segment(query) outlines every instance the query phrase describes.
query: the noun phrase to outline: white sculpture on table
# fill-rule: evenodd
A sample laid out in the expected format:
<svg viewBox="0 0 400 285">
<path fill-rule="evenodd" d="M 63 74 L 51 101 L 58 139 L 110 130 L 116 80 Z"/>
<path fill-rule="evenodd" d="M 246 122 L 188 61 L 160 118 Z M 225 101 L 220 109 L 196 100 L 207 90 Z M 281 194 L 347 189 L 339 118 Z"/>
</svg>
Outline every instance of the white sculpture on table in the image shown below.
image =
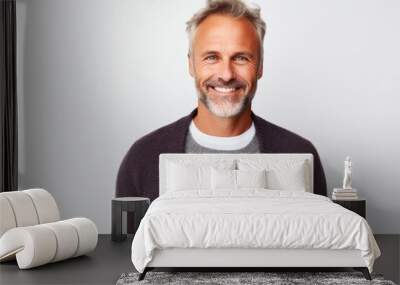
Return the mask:
<svg viewBox="0 0 400 285">
<path fill-rule="evenodd" d="M 344 172 L 343 185 L 343 189 L 352 189 L 351 182 L 352 184 L 352 164 L 350 156 L 347 156 L 345 161 L 344 164 Z"/>
</svg>

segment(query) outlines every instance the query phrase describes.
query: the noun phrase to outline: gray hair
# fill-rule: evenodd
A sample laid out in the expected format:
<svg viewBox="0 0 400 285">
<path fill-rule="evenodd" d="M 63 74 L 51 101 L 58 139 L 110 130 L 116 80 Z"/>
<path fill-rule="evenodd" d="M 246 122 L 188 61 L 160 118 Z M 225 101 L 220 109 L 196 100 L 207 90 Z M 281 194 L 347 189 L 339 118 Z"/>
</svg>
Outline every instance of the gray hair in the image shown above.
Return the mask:
<svg viewBox="0 0 400 285">
<path fill-rule="evenodd" d="M 190 20 L 186 22 L 186 30 L 188 34 L 189 38 L 189 55 L 191 54 L 192 46 L 192 41 L 197 27 L 209 16 L 215 14 L 219 14 L 228 15 L 237 18 L 243 17 L 249 20 L 253 24 L 256 29 L 260 42 L 260 62 L 262 62 L 263 56 L 263 42 L 266 31 L 266 25 L 260 15 L 260 7 L 252 8 L 248 7 L 245 3 L 240 0 L 208 0 L 206 7 L 194 14 Z"/>
</svg>

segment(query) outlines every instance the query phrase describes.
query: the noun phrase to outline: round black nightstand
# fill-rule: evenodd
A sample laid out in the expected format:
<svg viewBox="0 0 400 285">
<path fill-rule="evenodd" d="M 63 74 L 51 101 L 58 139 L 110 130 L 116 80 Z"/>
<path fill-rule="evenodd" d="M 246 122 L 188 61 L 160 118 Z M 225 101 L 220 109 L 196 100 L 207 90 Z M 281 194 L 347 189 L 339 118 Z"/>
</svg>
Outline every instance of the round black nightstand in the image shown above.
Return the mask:
<svg viewBox="0 0 400 285">
<path fill-rule="evenodd" d="M 127 237 L 125 233 L 122 233 L 122 213 L 125 211 L 134 213 L 134 230 L 133 234 L 135 233 L 139 225 L 141 220 L 145 214 L 150 204 L 150 199 L 143 197 L 122 197 L 118 198 L 112 198 L 112 224 L 111 237 L 112 241 L 124 241 Z"/>
<path fill-rule="evenodd" d="M 344 207 L 345 208 L 350 210 L 356 213 L 366 219 L 366 201 L 365 199 L 345 200 L 338 200 L 332 199 L 333 202 L 338 204 Z"/>
</svg>

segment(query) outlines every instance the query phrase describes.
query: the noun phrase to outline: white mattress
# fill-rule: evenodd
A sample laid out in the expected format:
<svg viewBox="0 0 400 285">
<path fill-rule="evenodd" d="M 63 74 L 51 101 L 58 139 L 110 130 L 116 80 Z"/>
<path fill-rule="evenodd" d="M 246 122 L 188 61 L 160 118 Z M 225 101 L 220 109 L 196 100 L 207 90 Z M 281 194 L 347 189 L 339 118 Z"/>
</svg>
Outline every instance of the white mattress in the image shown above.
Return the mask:
<svg viewBox="0 0 400 285">
<path fill-rule="evenodd" d="M 167 193 L 154 200 L 141 222 L 132 244 L 132 261 L 137 271 L 142 272 L 152 259 L 156 249 L 180 248 L 211 248 L 298 249 L 338 249 L 359 250 L 366 265 L 372 273 L 374 260 L 380 255 L 380 251 L 372 234 L 370 227 L 364 218 L 334 203 L 326 197 L 306 192 L 253 189 L 236 191 L 224 191 L 216 193 L 211 193 L 193 190 Z"/>
</svg>

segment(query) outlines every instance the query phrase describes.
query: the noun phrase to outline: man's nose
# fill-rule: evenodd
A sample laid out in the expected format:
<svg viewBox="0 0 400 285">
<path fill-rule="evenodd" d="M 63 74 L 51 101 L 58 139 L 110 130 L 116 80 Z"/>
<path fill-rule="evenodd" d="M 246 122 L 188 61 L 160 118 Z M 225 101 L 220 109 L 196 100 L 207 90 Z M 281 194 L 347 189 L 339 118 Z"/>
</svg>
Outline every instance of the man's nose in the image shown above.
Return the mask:
<svg viewBox="0 0 400 285">
<path fill-rule="evenodd" d="M 222 62 L 221 64 L 221 68 L 219 74 L 219 78 L 224 81 L 227 82 L 231 80 L 234 76 L 234 71 L 230 62 L 228 61 L 226 62 Z"/>
</svg>

